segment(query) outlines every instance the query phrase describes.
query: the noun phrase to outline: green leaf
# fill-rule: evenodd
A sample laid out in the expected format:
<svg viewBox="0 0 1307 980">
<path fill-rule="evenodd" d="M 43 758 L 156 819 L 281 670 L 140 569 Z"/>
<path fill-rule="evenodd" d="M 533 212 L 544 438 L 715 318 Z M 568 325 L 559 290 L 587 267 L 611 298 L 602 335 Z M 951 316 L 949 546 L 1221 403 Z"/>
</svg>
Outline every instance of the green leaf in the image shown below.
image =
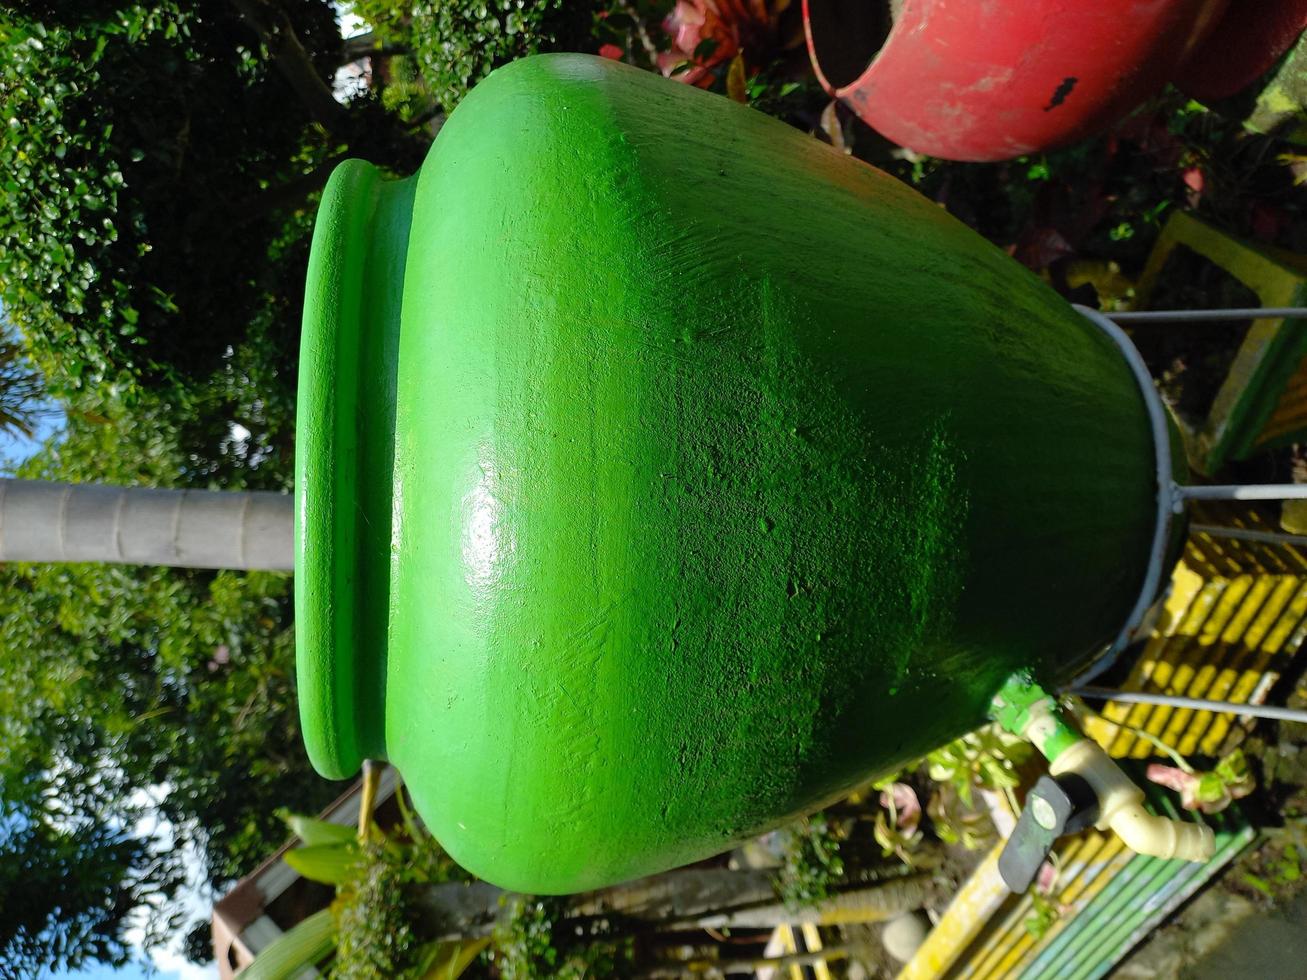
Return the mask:
<svg viewBox="0 0 1307 980">
<path fill-rule="evenodd" d="M 336 936 L 329 907 L 309 916 L 266 947 L 240 975 L 243 980 L 289 980 L 303 970 L 316 964 L 331 952 Z"/>
<path fill-rule="evenodd" d="M 1264 879 L 1251 872 L 1247 872 L 1242 875 L 1244 882 L 1260 891 L 1269 897 L 1274 898 L 1275 894 L 1273 889 L 1268 882 Z"/>
<path fill-rule="evenodd" d="M 1279 863 L 1277 877 L 1280 882 L 1290 884 L 1298 881 L 1302 876 L 1302 871 L 1299 851 L 1297 845 L 1291 843 L 1285 850 L 1283 860 Z"/>
<path fill-rule="evenodd" d="M 702 62 L 710 58 L 715 52 L 720 43 L 717 39 L 709 37 L 701 40 L 694 50 L 693 55 L 693 60 L 697 62 Z"/>
<path fill-rule="evenodd" d="M 419 976 L 419 980 L 456 980 L 468 969 L 478 956 L 490 943 L 489 937 L 468 941 L 435 943 L 430 951 L 430 957 Z"/>
<path fill-rule="evenodd" d="M 1250 770 L 1245 756 L 1241 749 L 1235 749 L 1219 761 L 1214 770 L 1217 775 L 1228 784 L 1239 783 L 1251 777 Z"/>
<path fill-rule="evenodd" d="M 289 814 L 284 817 L 290 831 L 308 846 L 355 843 L 357 833 L 353 827 L 334 823 L 299 814 Z"/>
<path fill-rule="evenodd" d="M 1195 792 L 1195 799 L 1202 803 L 1213 803 L 1221 801 L 1227 794 L 1225 782 L 1218 773 L 1202 773 L 1198 780 Z"/>
<path fill-rule="evenodd" d="M 357 857 L 357 846 L 352 842 L 348 844 L 322 844 L 299 848 L 287 852 L 283 858 L 290 867 L 309 880 L 331 885 L 339 885 L 346 880 Z"/>
</svg>

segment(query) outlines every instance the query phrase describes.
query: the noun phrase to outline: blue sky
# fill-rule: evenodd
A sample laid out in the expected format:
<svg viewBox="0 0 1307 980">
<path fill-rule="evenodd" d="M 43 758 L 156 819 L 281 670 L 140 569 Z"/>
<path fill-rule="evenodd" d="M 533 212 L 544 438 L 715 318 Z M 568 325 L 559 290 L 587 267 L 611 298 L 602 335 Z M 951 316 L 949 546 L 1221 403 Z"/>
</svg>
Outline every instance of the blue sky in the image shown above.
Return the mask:
<svg viewBox="0 0 1307 980">
<path fill-rule="evenodd" d="M 156 965 L 151 973 L 151 967 L 144 963 L 132 963 L 117 970 L 104 966 L 91 967 L 79 972 L 69 972 L 54 974 L 50 980 L 145 980 L 150 977 L 154 980 L 198 980 L 202 977 L 207 978 L 217 978 L 217 970 L 213 965 L 199 967 L 188 964 L 184 965 L 179 964 L 177 969 L 161 969 Z M 162 962 L 170 963 L 172 958 L 167 958 Z"/>
<path fill-rule="evenodd" d="M 118 970 L 103 966 L 97 966 L 80 972 L 55 974 L 61 980 L 119 980 L 143 980 L 148 976 L 152 976 L 158 980 L 181 980 L 181 974 L 174 972 L 170 973 L 158 972 L 151 974 L 147 972 L 147 968 L 139 964 L 131 964 Z"/>
<path fill-rule="evenodd" d="M 42 442 L 62 426 L 62 415 L 52 414 L 39 419 L 32 439 L 0 429 L 0 460 L 3 464 L 4 471 L 8 472 L 12 466 L 24 460 L 34 452 Z"/>
<path fill-rule="evenodd" d="M 60 428 L 63 422 L 63 414 L 59 406 L 52 402 L 47 405 L 49 411 L 37 417 L 35 433 L 31 439 L 4 429 L 0 429 L 0 472 L 9 473 L 12 467 L 34 453 L 41 443 Z M 17 335 L 17 330 L 8 323 L 3 306 L 0 306 L 0 337 L 11 338 Z"/>
</svg>

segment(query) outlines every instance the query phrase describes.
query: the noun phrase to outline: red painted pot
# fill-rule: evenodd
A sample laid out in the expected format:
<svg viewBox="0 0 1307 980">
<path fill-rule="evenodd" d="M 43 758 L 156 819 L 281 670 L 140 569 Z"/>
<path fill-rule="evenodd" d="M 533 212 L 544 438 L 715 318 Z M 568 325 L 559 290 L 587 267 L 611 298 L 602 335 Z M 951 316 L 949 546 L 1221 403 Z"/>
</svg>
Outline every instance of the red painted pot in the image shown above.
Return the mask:
<svg viewBox="0 0 1307 980">
<path fill-rule="evenodd" d="M 1006 159 L 1069 142 L 1104 127 L 1163 86 L 1218 22 L 1229 0 L 905 0 L 892 18 L 889 4 L 847 0 L 804 0 L 805 27 L 811 59 L 821 84 L 885 137 L 916 151 L 948 159 L 979 161 Z"/>
<path fill-rule="evenodd" d="M 1307 28 L 1307 0 L 1261 0 L 1255 3 L 1238 3 L 1228 6 L 1222 19 L 1182 67 L 1173 80 L 1181 90 L 1199 100 L 1208 101 L 1229 97 L 1241 91 L 1269 70 Z"/>
</svg>

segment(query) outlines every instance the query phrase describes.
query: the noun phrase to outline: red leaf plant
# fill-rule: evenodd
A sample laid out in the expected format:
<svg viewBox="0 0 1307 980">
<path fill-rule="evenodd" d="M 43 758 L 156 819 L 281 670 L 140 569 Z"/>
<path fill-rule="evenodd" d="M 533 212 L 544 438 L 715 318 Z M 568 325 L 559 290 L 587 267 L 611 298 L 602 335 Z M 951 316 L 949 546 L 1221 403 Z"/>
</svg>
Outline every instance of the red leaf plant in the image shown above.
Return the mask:
<svg viewBox="0 0 1307 980">
<path fill-rule="evenodd" d="M 664 75 L 703 88 L 709 87 L 714 80 L 713 69 L 743 54 L 753 67 L 763 63 L 777 50 L 779 17 L 790 5 L 790 0 L 678 0 L 663 24 L 663 29 L 672 39 L 671 49 L 658 55 L 658 66 Z M 787 42 L 778 46 L 787 50 L 791 45 Z"/>
</svg>

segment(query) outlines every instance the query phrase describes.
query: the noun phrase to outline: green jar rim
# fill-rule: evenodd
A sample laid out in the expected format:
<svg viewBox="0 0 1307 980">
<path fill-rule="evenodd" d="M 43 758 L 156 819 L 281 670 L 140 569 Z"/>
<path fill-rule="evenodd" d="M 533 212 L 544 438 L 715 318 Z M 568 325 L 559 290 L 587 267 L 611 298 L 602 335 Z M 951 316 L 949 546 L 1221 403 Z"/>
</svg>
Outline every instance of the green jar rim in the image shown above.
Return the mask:
<svg viewBox="0 0 1307 980">
<path fill-rule="evenodd" d="M 324 189 L 312 239 L 305 293 L 298 386 L 295 464 L 295 600 L 297 687 L 303 737 L 312 765 L 327 778 L 348 778 L 357 772 L 366 756 L 360 722 L 356 652 L 358 637 L 357 580 L 359 569 L 356 518 L 359 490 L 358 395 L 365 261 L 369 248 L 369 223 L 377 202 L 381 173 L 362 160 L 346 160 L 336 168 Z"/>
</svg>

